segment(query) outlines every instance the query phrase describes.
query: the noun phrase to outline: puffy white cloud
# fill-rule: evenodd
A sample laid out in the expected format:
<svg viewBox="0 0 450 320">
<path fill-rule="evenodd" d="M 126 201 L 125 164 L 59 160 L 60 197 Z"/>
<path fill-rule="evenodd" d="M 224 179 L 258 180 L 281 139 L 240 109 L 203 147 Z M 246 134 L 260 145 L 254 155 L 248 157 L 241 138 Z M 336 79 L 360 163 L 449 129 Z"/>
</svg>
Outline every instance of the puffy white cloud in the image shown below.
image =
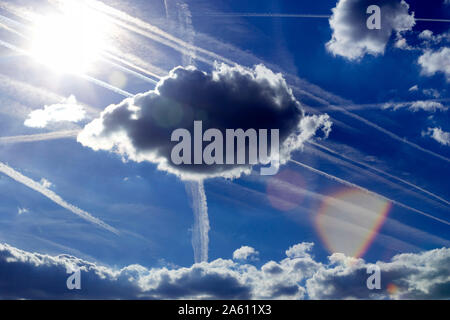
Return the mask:
<svg viewBox="0 0 450 320">
<path fill-rule="evenodd" d="M 384 109 L 392 108 L 392 109 L 396 110 L 404 108 L 409 108 L 407 109 L 413 112 L 423 111 L 430 112 L 443 111 L 447 111 L 448 107 L 445 106 L 441 103 L 437 101 L 429 100 L 421 100 L 417 101 L 404 103 L 388 103 L 383 106 Z"/>
<path fill-rule="evenodd" d="M 234 251 L 233 255 L 233 259 L 238 260 L 256 259 L 259 254 L 260 253 L 253 248 L 248 246 L 242 246 L 242 247 Z"/>
<path fill-rule="evenodd" d="M 441 128 L 435 127 L 437 128 L 428 128 L 428 131 L 423 133 L 424 136 L 429 136 L 436 141 L 445 146 L 450 146 L 450 132 L 443 131 Z"/>
<path fill-rule="evenodd" d="M 290 258 L 299 258 L 307 256 L 309 256 L 309 252 L 310 252 L 314 244 L 312 243 L 308 243 L 304 242 L 306 243 L 301 243 L 293 246 L 286 250 L 286 256 Z"/>
<path fill-rule="evenodd" d="M 421 67 L 421 71 L 423 75 L 429 76 L 433 76 L 437 73 L 443 73 L 446 77 L 447 81 L 450 81 L 450 47 L 444 47 L 436 51 L 431 50 L 427 50 L 419 57 L 418 62 Z"/>
<path fill-rule="evenodd" d="M 75 96 L 71 95 L 69 98 L 65 99 L 60 103 L 55 104 L 47 106 L 47 105 L 42 109 L 34 110 L 30 113 L 24 123 L 25 126 L 36 128 L 45 128 L 49 123 L 56 122 L 64 121 L 75 122 L 79 122 L 85 118 L 86 114 L 84 107 L 77 102 Z"/>
<path fill-rule="evenodd" d="M 398 33 L 409 30 L 415 25 L 414 14 L 409 14 L 409 6 L 405 1 L 395 0 L 339 0 L 329 21 L 332 31 L 332 39 L 325 45 L 332 54 L 341 56 L 351 60 L 357 60 L 361 58 L 366 54 L 375 55 L 383 54 L 387 44 L 394 32 Z M 366 24 L 369 16 L 366 12 L 368 7 L 375 4 L 381 8 L 381 29 L 368 29 Z M 406 41 L 402 41 L 400 36 L 397 46 L 402 47 L 407 47 Z"/>
<path fill-rule="evenodd" d="M 433 39 L 433 32 L 429 30 L 425 30 L 421 32 L 418 36 L 419 39 L 429 40 Z"/>
<path fill-rule="evenodd" d="M 0 244 L 0 276 L 0 288 L 0 298 L 9 299 L 25 298 L 30 299 L 156 299 L 190 299 L 201 298 L 224 299 L 351 299 L 450 299 L 450 249 L 444 248 L 419 253 L 398 255 L 388 262 L 376 262 L 381 271 L 381 290 L 369 290 L 366 285 L 368 276 L 367 269 L 370 265 L 363 260 L 351 258 L 341 254 L 331 254 L 327 263 L 320 263 L 309 253 L 313 245 L 309 243 L 302 243 L 292 247 L 285 252 L 290 255 L 278 262 L 271 260 L 259 268 L 251 264 L 222 259 L 194 264 L 190 267 L 148 268 L 138 265 L 131 265 L 118 269 L 102 266 L 67 255 L 52 256 L 23 251 L 6 244 Z M 66 288 L 67 270 L 81 270 L 81 290 L 70 291 Z"/>
<path fill-rule="evenodd" d="M 170 140 L 173 131 L 180 128 L 186 129 L 194 138 L 194 121 L 201 120 L 204 132 L 208 129 L 218 129 L 226 138 L 225 129 L 256 129 L 279 129 L 281 165 L 287 161 L 292 151 L 301 148 L 306 140 L 311 139 L 320 129 L 326 137 L 331 129 L 331 122 L 328 115 L 305 116 L 304 112 L 281 74 L 276 74 L 260 64 L 251 70 L 238 66 L 232 67 L 217 64 L 211 75 L 191 67 L 186 68 L 180 67 L 174 68 L 166 77 L 161 79 L 155 89 L 124 100 L 120 104 L 108 106 L 97 119 L 86 125 L 77 138 L 80 143 L 95 150 L 104 150 L 116 152 L 124 158 L 138 162 L 147 161 L 157 164 L 159 169 L 172 173 L 186 180 L 199 180 L 212 177 L 239 177 L 242 173 L 250 173 L 251 165 L 209 164 L 200 164 L 194 165 L 184 164 L 178 165 L 172 162 L 171 151 L 178 142 Z M 224 147 L 224 159 L 227 152 Z M 271 153 L 270 157 L 276 156 Z"/>
</svg>

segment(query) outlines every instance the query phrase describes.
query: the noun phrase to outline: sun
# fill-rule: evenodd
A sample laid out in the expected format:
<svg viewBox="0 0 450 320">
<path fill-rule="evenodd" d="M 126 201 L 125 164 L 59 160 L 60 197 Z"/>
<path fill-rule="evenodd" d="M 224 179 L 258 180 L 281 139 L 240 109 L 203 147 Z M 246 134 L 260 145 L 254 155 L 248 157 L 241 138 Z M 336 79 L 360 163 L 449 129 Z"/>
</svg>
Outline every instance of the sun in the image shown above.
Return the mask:
<svg viewBox="0 0 450 320">
<path fill-rule="evenodd" d="M 46 65 L 56 71 L 62 73 L 68 73 L 83 74 L 92 68 L 107 46 L 108 24 L 104 16 L 97 12 L 89 8 L 81 2 L 77 4 L 75 1 L 66 3 L 59 13 L 45 16 L 41 16 L 35 20 L 31 44 L 31 54 L 37 61 Z"/>
</svg>

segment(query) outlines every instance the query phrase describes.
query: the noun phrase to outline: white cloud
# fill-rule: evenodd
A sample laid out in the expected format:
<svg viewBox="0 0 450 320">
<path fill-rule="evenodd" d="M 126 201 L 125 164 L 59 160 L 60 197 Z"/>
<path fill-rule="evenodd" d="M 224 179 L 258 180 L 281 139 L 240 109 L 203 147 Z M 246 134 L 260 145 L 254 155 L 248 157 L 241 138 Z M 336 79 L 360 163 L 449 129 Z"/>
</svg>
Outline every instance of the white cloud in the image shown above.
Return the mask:
<svg viewBox="0 0 450 320">
<path fill-rule="evenodd" d="M 391 108 L 395 110 L 398 110 L 404 108 L 408 108 L 409 111 L 416 112 L 420 111 L 433 112 L 441 111 L 443 112 L 448 110 L 448 107 L 445 106 L 441 103 L 437 101 L 429 100 L 421 100 L 417 101 L 404 103 L 388 103 L 383 106 L 383 109 L 386 109 Z"/>
<path fill-rule="evenodd" d="M 418 36 L 419 39 L 429 40 L 433 39 L 433 32 L 429 30 L 425 30 L 421 32 Z"/>
<path fill-rule="evenodd" d="M 407 42 L 405 38 L 401 37 L 398 37 L 394 45 L 396 48 L 404 50 L 412 50 L 413 48 Z"/>
<path fill-rule="evenodd" d="M 418 85 L 415 85 L 411 87 L 411 89 L 410 87 L 408 91 L 412 92 L 417 91 L 418 91 L 419 87 L 418 89 Z"/>
<path fill-rule="evenodd" d="M 331 255 L 326 263 L 319 263 L 309 252 L 313 245 L 309 243 L 301 243 L 286 250 L 291 254 L 280 261 L 268 261 L 259 268 L 249 263 L 223 259 L 195 264 L 189 267 L 147 268 L 140 265 L 131 265 L 118 269 L 102 266 L 67 255 L 52 256 L 23 251 L 6 244 L 0 244 L 0 274 L 8 274 L 8 277 L 0 277 L 0 298 L 9 299 L 23 298 L 28 299 L 146 299 L 336 299 L 450 299 L 450 249 L 444 248 L 419 253 L 398 255 L 388 262 L 377 262 L 376 265 L 380 267 L 382 288 L 378 290 L 369 290 L 366 285 L 368 263 L 361 259 L 350 258 L 338 253 Z M 81 281 L 82 289 L 70 291 L 66 289 L 67 271 L 81 269 Z"/>
<path fill-rule="evenodd" d="M 418 62 L 422 69 L 421 70 L 422 74 L 428 76 L 432 76 L 438 73 L 443 73 L 446 77 L 447 81 L 450 81 L 450 48 L 444 47 L 436 51 L 427 50 L 419 57 Z"/>
<path fill-rule="evenodd" d="M 428 131 L 423 133 L 424 136 L 429 136 L 436 141 L 445 146 L 450 146 L 450 132 L 443 131 L 441 128 L 428 128 Z"/>
<path fill-rule="evenodd" d="M 333 14 L 329 21 L 332 31 L 332 38 L 326 45 L 327 49 L 334 55 L 338 55 L 346 58 L 350 60 L 357 60 L 368 54 L 376 56 L 384 53 L 387 44 L 393 32 L 398 33 L 409 30 L 415 25 L 414 14 L 408 14 L 409 6 L 405 1 L 395 0 L 382 0 L 375 3 L 371 0 L 339 0 L 335 8 L 333 8 Z M 366 12 L 367 8 L 376 3 L 381 9 L 381 30 L 369 30 L 365 24 L 369 16 Z M 399 37 L 398 47 L 403 48 L 408 46 L 406 41 Z"/>
<path fill-rule="evenodd" d="M 311 251 L 314 244 L 309 242 L 305 242 L 293 246 L 286 250 L 286 256 L 290 258 L 299 258 L 307 256 L 309 256 L 309 252 Z"/>
<path fill-rule="evenodd" d="M 75 122 L 79 122 L 85 118 L 86 114 L 84 107 L 77 102 L 75 96 L 71 95 L 69 98 L 65 99 L 59 103 L 51 105 L 46 105 L 43 109 L 33 110 L 28 116 L 24 123 L 25 126 L 36 128 L 45 128 L 49 123 L 56 122 L 64 121 Z"/>
<path fill-rule="evenodd" d="M 241 260 L 256 259 L 259 254 L 260 253 L 253 248 L 248 246 L 242 246 L 242 247 L 238 249 L 233 252 L 233 259 L 236 260 Z"/>
<path fill-rule="evenodd" d="M 18 211 L 18 215 L 25 214 L 23 213 L 28 213 L 29 211 L 29 210 L 25 208 L 20 208 L 19 206 Z"/>
<path fill-rule="evenodd" d="M 428 95 L 426 96 L 430 96 L 434 98 L 439 98 L 441 96 L 438 90 L 430 88 L 431 89 L 424 89 L 422 90 L 423 94 Z"/>
</svg>

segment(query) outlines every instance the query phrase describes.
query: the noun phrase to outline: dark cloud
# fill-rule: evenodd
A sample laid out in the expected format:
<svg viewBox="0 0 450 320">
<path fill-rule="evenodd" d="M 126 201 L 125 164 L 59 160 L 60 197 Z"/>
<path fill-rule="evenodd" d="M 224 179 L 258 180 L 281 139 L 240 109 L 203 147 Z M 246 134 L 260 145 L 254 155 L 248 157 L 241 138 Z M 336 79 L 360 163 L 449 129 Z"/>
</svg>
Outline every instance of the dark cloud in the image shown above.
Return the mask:
<svg viewBox="0 0 450 320">
<path fill-rule="evenodd" d="M 402 32 L 410 29 L 415 25 L 414 16 L 409 14 L 409 6 L 405 1 L 401 0 L 339 0 L 330 19 L 330 25 L 333 31 L 332 38 L 326 45 L 327 49 L 335 55 L 339 55 L 352 60 L 361 58 L 366 54 L 376 55 L 384 53 L 387 44 L 393 32 Z M 367 20 L 370 15 L 366 13 L 367 8 L 372 5 L 376 5 L 380 7 L 381 11 L 381 29 L 367 29 Z"/>
<path fill-rule="evenodd" d="M 276 74 L 260 64 L 251 71 L 240 67 L 230 67 L 219 64 L 210 75 L 192 67 L 188 68 L 178 67 L 172 70 L 167 77 L 163 78 L 154 90 L 124 100 L 118 104 L 107 107 L 99 118 L 87 125 L 77 138 L 79 142 L 95 150 L 115 151 L 127 159 L 138 161 L 148 161 L 158 164 L 158 168 L 175 174 L 185 179 L 199 179 L 218 176 L 238 176 L 244 171 L 249 171 L 250 165 L 177 165 L 171 162 L 171 150 L 179 142 L 171 141 L 171 133 L 178 128 L 187 129 L 194 136 L 193 124 L 196 119 L 203 122 L 203 132 L 210 128 L 220 129 L 225 140 L 225 129 L 279 129 L 282 162 L 286 160 L 291 151 L 301 147 L 302 143 L 313 136 L 320 127 L 328 135 L 331 125 L 328 116 L 305 116 L 299 102 L 296 100 L 281 74 Z"/>
</svg>

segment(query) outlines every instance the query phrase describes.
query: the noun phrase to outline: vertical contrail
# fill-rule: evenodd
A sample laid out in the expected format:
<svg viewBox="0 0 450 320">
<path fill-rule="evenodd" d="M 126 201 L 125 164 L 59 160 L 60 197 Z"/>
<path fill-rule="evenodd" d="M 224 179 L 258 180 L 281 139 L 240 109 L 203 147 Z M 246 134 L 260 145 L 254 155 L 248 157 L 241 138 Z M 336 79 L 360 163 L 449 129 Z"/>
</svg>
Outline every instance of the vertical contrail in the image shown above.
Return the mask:
<svg viewBox="0 0 450 320">
<path fill-rule="evenodd" d="M 194 215 L 194 224 L 192 230 L 192 244 L 194 252 L 194 259 L 195 263 L 206 262 L 208 259 L 209 235 L 208 235 L 210 228 L 208 213 L 207 202 L 203 181 L 195 182 L 188 181 L 185 185 L 187 192 L 191 199 L 191 205 Z M 194 31 L 192 26 L 191 15 L 188 5 L 184 3 L 177 3 L 178 11 L 178 21 L 187 42 L 193 47 L 194 39 Z M 188 51 L 184 51 L 182 57 L 183 61 L 183 65 L 190 65 L 194 63 L 195 51 L 191 49 L 186 50 Z"/>
<path fill-rule="evenodd" d="M 194 224 L 192 230 L 192 244 L 194 252 L 194 257 L 195 263 L 202 262 L 206 262 L 208 259 L 209 232 L 210 228 L 209 222 L 206 196 L 203 181 L 190 181 L 185 184 L 186 191 L 190 198 L 194 216 Z"/>
</svg>

